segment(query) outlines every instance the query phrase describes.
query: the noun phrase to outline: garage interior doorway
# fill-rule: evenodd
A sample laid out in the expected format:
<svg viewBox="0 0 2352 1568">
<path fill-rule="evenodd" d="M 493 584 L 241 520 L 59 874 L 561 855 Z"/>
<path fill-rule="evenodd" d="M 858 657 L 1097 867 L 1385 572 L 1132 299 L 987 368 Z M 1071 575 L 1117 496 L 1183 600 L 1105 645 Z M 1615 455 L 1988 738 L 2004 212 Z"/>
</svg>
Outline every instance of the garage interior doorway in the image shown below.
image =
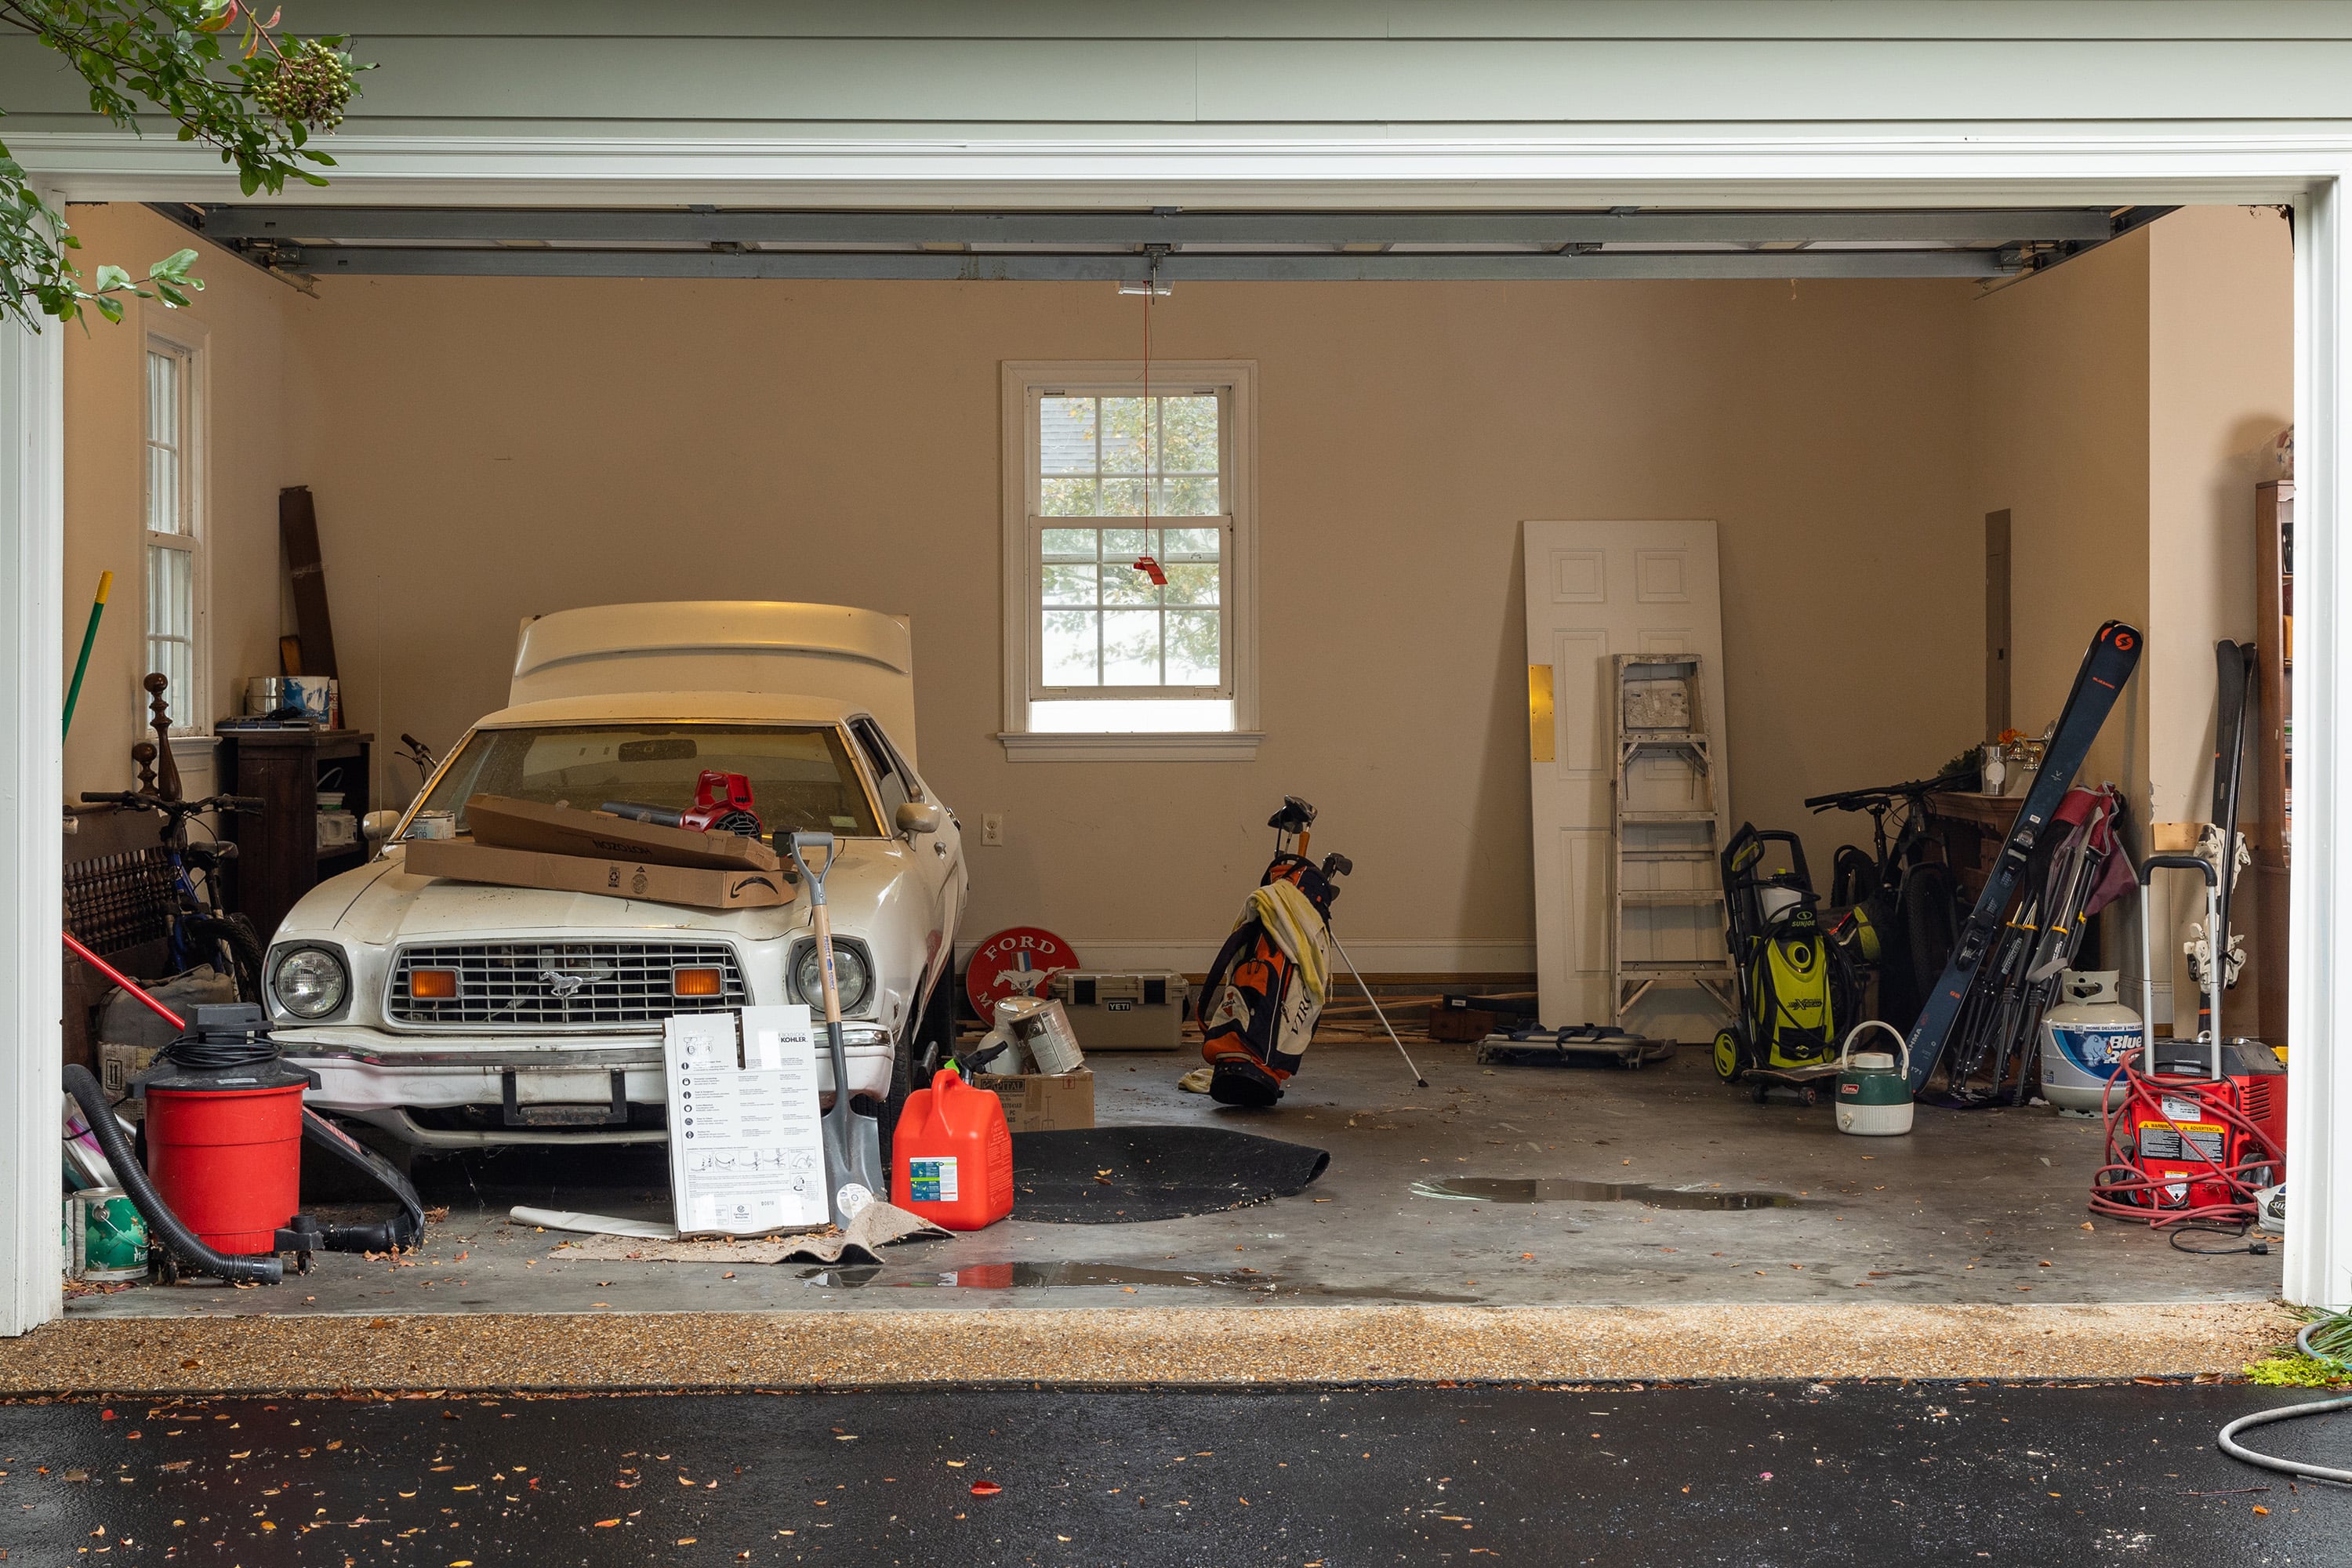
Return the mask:
<svg viewBox="0 0 2352 1568">
<path fill-rule="evenodd" d="M 1243 763 L 1033 763 L 1001 734 L 1000 364 L 1139 358 L 1142 302 L 1115 289 L 1139 241 L 1110 225 L 1097 243 L 941 262 L 914 226 L 845 260 L 817 222 L 721 255 L 679 214 L 631 234 L 577 213 L 438 234 L 367 213 L 322 233 L 274 213 L 78 205 L 86 245 L 140 253 L 202 228 L 211 286 L 188 319 L 66 344 L 66 584 L 153 547 L 134 394 L 166 349 L 199 375 L 207 477 L 188 683 L 223 715 L 287 630 L 275 497 L 291 484 L 314 492 L 352 727 L 447 743 L 501 700 L 520 617 L 616 600 L 757 597 L 858 605 L 911 616 L 924 773 L 965 820 L 974 899 L 962 937 L 1037 921 L 1066 932 L 1090 965 L 1202 970 L 1261 863 L 1263 815 L 1286 793 L 1308 796 L 1357 867 L 1335 913 L 1351 950 L 1392 997 L 1524 989 L 1537 969 L 1519 546 L 1531 520 L 1709 518 L 1721 534 L 1727 819 L 1800 832 L 1818 879 L 1866 824 L 1802 806 L 1828 792 L 1926 776 L 2007 727 L 2039 732 L 2102 619 L 2146 626 L 2151 652 L 2082 775 L 2119 785 L 2148 834 L 2201 818 L 2210 783 L 2213 640 L 2256 638 L 2255 487 L 2292 479 L 2294 280 L 2286 220 L 2272 207 L 2117 208 L 2054 238 L 1986 221 L 1960 238 L 1851 238 L 1784 215 L 1806 258 L 1738 239 L 1593 238 L 1589 250 L 1468 262 L 1460 232 L 1388 248 L 1392 263 L 1233 228 L 1162 259 L 1153 353 L 1257 366 L 1263 739 Z M 661 1198 L 657 1150 L 611 1162 L 530 1149 L 426 1161 L 419 1180 L 449 1215 L 411 1268 L 339 1258 L 274 1293 L 128 1290 L 76 1296 L 68 1315 L 835 1307 L 1327 1300 L 1520 1305 L 1807 1302 L 1875 1291 L 1917 1302 L 2256 1301 L 2279 1292 L 2278 1258 L 2189 1258 L 2138 1226 L 2083 1224 L 2098 1127 L 2041 1109 L 1922 1113 L 1907 1139 L 1841 1138 L 1823 1110 L 1751 1102 L 1690 1048 L 1643 1072 L 1482 1065 L 1472 1047 L 1410 1041 L 1432 1084 L 1416 1091 L 1382 1040 L 1335 1024 L 1276 1110 L 1234 1113 L 1175 1090 L 1181 1054 L 1096 1057 L 1104 1124 L 1224 1123 L 1330 1151 L 1330 1172 L 1302 1194 L 1234 1213 L 1111 1227 L 1003 1226 L 854 1270 L 638 1262 L 504 1220 L 515 1202 L 618 1214 Z M 66 759 L 66 792 L 126 787 L 157 630 L 124 619 L 101 646 Z M 2238 1030 L 2283 1038 L 2252 979 L 2232 994 Z M 2127 911 L 2095 939 L 2137 991 Z M 2156 899 L 2157 952 L 2176 954 L 2191 910 Z M 397 805 L 413 787 L 379 743 L 371 795 Z M 2152 979 L 2168 1027 L 2189 983 L 2170 962 Z M 2284 963 L 2285 930 L 2252 926 L 2251 963 Z M 172 747 L 197 794 L 209 749 L 195 738 Z M 983 813 L 1010 825 L 1003 846 L 977 846 Z"/>
</svg>

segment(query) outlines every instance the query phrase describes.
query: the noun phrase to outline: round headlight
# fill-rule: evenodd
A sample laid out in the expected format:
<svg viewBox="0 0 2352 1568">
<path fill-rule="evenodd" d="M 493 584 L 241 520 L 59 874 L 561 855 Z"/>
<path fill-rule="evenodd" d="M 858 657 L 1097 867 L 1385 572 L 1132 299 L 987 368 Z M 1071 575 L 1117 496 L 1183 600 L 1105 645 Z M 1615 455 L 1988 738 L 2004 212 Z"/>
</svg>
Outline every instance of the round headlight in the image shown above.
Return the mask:
<svg viewBox="0 0 2352 1568">
<path fill-rule="evenodd" d="M 836 942 L 833 949 L 840 1009 L 845 1016 L 856 1012 L 867 999 L 872 986 L 869 966 L 858 949 Z M 818 945 L 813 942 L 803 945 L 795 964 L 794 987 L 801 999 L 814 1008 L 822 1009 L 824 992 Z"/>
<path fill-rule="evenodd" d="M 313 1019 L 326 1016 L 341 1008 L 349 994 L 349 975 L 340 956 L 323 948 L 296 948 L 278 958 L 271 976 L 271 991 L 281 1008 L 299 1018 Z"/>
</svg>

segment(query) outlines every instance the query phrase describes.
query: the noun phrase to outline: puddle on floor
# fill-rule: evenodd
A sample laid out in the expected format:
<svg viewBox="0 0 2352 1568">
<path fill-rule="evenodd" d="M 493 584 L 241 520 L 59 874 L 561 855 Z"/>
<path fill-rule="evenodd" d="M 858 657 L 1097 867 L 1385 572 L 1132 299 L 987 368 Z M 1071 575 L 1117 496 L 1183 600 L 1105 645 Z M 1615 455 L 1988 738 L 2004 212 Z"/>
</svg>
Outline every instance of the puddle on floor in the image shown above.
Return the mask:
<svg viewBox="0 0 2352 1568">
<path fill-rule="evenodd" d="M 1461 1178 L 1412 1184 L 1413 1196 L 1454 1200 L 1519 1204 L 1562 1202 L 1631 1202 L 1659 1208 L 1681 1210 L 1746 1210 L 1805 1206 L 1793 1194 L 1761 1191 L 1685 1190 L 1645 1184 L 1607 1183 L 1562 1178 Z"/>
<path fill-rule="evenodd" d="M 951 1270 L 908 1270 L 883 1265 L 815 1267 L 803 1269 L 798 1277 L 808 1287 L 830 1289 L 882 1288 L 992 1290 L 1043 1288 L 1095 1288 L 1216 1289 L 1265 1296 L 1307 1296 L 1320 1300 L 1402 1300 L 1433 1304 L 1470 1304 L 1480 1298 L 1410 1289 L 1288 1285 L 1278 1278 L 1245 1269 L 1222 1273 L 1194 1272 L 1069 1261 L 982 1263 Z"/>
</svg>

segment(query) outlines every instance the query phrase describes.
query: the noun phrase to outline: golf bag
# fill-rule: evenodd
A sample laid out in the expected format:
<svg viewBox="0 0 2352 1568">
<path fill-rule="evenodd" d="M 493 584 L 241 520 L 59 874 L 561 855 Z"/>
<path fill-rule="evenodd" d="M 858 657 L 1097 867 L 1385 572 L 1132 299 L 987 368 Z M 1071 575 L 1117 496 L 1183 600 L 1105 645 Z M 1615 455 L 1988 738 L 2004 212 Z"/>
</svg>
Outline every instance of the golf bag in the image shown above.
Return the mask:
<svg viewBox="0 0 2352 1568">
<path fill-rule="evenodd" d="M 1210 1093 L 1223 1104 L 1270 1105 L 1281 1095 L 1281 1086 L 1299 1067 L 1328 995 L 1330 946 L 1327 914 L 1339 890 L 1334 880 L 1300 855 L 1278 851 L 1210 969 L 1196 1003 L 1204 1058 L 1214 1070 Z"/>
</svg>

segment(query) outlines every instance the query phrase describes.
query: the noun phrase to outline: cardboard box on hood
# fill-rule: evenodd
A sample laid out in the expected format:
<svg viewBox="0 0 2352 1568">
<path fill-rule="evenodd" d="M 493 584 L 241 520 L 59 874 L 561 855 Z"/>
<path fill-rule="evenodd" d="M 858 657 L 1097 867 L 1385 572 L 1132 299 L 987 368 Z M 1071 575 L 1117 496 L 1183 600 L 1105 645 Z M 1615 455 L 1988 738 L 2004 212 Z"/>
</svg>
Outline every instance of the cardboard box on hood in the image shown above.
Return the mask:
<svg viewBox="0 0 2352 1568">
<path fill-rule="evenodd" d="M 736 833 L 698 831 L 641 822 L 604 813 L 491 795 L 476 795 L 467 802 L 467 821 L 476 843 L 483 847 L 578 857 L 623 858 L 671 867 L 776 871 L 782 864 L 777 852 L 766 843 Z"/>
<path fill-rule="evenodd" d="M 463 838 L 441 840 L 409 840 L 405 845 L 405 869 L 415 875 L 512 887 L 578 892 L 716 910 L 780 907 L 791 902 L 794 893 L 780 871 L 750 868 L 725 869 L 667 866 L 649 862 L 543 853 L 486 846 Z"/>
</svg>

